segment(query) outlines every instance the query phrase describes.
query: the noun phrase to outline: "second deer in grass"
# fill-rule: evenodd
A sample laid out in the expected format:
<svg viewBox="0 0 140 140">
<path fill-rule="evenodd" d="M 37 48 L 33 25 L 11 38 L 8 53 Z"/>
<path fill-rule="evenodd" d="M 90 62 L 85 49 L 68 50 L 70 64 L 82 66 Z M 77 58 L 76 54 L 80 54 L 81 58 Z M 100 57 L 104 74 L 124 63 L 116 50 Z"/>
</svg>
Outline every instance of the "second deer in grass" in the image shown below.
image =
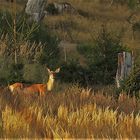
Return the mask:
<svg viewBox="0 0 140 140">
<path fill-rule="evenodd" d="M 44 96 L 47 91 L 51 91 L 53 89 L 55 78 L 55 74 L 58 73 L 59 73 L 60 69 L 61 68 L 59 68 L 54 71 L 51 71 L 48 67 L 47 69 L 49 76 L 48 82 L 45 84 L 35 84 L 25 87 L 24 88 L 24 84 L 20 83 L 16 83 L 12 85 L 9 86 L 10 91 L 13 93 L 15 93 L 13 92 L 20 89 L 22 92 L 29 94 L 27 93 L 39 93 L 40 96 Z"/>
</svg>

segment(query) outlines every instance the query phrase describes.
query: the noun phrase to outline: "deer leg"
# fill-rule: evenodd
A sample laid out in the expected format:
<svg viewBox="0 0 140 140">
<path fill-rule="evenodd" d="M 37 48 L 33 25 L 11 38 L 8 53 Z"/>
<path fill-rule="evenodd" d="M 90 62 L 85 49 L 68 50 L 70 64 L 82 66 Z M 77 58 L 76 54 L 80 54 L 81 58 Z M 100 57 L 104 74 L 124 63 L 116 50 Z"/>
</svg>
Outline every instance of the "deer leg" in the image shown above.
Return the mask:
<svg viewBox="0 0 140 140">
<path fill-rule="evenodd" d="M 45 93 L 44 92 L 40 92 L 40 97 L 46 96 L 45 95 Z"/>
</svg>

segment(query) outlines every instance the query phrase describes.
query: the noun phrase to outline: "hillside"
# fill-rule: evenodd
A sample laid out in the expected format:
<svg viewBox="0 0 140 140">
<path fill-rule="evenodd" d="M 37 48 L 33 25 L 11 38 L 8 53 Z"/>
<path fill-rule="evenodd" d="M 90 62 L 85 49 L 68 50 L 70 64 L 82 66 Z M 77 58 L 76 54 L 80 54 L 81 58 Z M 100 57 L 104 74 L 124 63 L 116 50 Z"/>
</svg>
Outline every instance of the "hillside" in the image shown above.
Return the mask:
<svg viewBox="0 0 140 140">
<path fill-rule="evenodd" d="M 128 44 L 137 43 L 139 39 L 138 34 L 136 41 L 132 40 L 132 25 L 128 23 L 127 19 L 133 11 L 125 5 L 121 6 L 122 5 L 115 6 L 117 5 L 110 6 L 106 3 L 99 3 L 92 1 L 82 1 L 74 0 L 76 1 L 69 0 L 68 2 L 72 4 L 77 11 L 82 11 L 78 13 L 80 14 L 70 15 L 72 14 L 67 14 L 55 16 L 48 16 L 45 21 L 48 25 L 50 27 L 54 28 L 55 31 L 60 35 L 62 39 L 70 40 L 70 42 L 73 37 L 73 41 L 77 42 L 86 41 L 93 41 L 93 39 L 97 37 L 99 32 L 102 27 L 103 23 L 107 28 L 110 32 L 118 34 L 121 32 L 123 33 L 123 42 L 128 45 Z M 66 24 L 69 31 L 71 35 L 71 39 L 68 33 L 66 32 L 61 32 L 64 31 L 60 28 L 62 24 Z M 140 13 L 138 12 L 137 11 L 136 17 L 136 21 L 140 21 Z M 48 1 L 51 2 L 53 1 Z"/>
<path fill-rule="evenodd" d="M 66 13 L 58 15 L 49 15 L 45 17 L 44 22 L 48 27 L 51 31 L 53 33 L 57 35 L 62 41 L 66 41 L 74 43 L 80 43 L 91 42 L 95 40 L 98 36 L 98 35 L 102 28 L 102 25 L 105 25 L 109 33 L 110 32 L 116 35 L 121 35 L 122 43 L 128 47 L 135 51 L 136 48 L 136 50 L 140 48 L 139 44 L 140 34 L 139 28 L 134 29 L 135 30 L 134 32 L 135 38 L 134 40 L 133 32 L 133 27 L 131 27 L 135 24 L 130 24 L 128 21 L 129 16 L 135 11 L 131 9 L 126 5 L 122 5 L 118 4 L 110 5 L 110 1 L 103 2 L 99 2 L 99 0 L 94 1 L 90 0 L 86 1 L 82 0 L 70 0 L 66 1 L 68 2 L 79 12 L 72 14 L 68 14 Z M 136 12 L 135 16 L 133 18 L 134 22 L 132 23 L 139 22 L 140 20 L 140 14 L 139 10 L 135 10 Z M 3 3 L 0 7 L 6 9 L 4 8 L 10 9 L 11 5 L 4 2 Z M 25 6 L 24 5 L 23 3 L 19 3 L 17 7 L 17 9 L 21 9 Z M 54 0 L 48 0 L 48 4 L 54 2 Z M 59 0 L 59 2 L 63 2 L 63 0 Z"/>
<path fill-rule="evenodd" d="M 19 16 L 20 14 L 23 15 L 23 10 L 26 1 L 18 0 L 14 4 L 6 2 L 5 0 L 0 0 L 0 138 L 5 139 L 13 138 L 14 139 L 39 139 L 46 138 L 55 139 L 74 138 L 111 139 L 140 139 L 140 47 L 140 15 L 139 6 L 135 7 L 127 2 L 134 2 L 130 0 L 126 1 L 122 0 L 66 0 L 70 6 L 70 11 L 61 13 L 47 13 L 40 24 L 29 22 L 27 15 Z M 120 89 L 116 87 L 115 79 L 118 62 L 118 53 L 124 51 L 133 51 L 135 63 L 135 67 L 129 77 L 122 81 Z M 48 5 L 54 2 L 64 2 L 64 0 L 48 0 Z M 71 7 L 74 11 L 71 12 Z"/>
<path fill-rule="evenodd" d="M 135 29 L 134 34 L 133 36 L 133 26 L 135 22 L 140 22 L 140 14 L 139 10 L 137 10 L 135 15 L 133 18 L 134 22 L 131 25 L 128 21 L 129 16 L 134 12 L 129 7 L 125 5 L 115 4 L 111 6 L 108 2 L 101 3 L 97 1 L 88 1 L 80 0 L 82 1 L 76 0 L 70 0 L 66 2 L 72 3 L 70 4 L 80 13 L 74 14 L 69 14 L 49 16 L 46 17 L 44 22 L 47 24 L 51 31 L 58 35 L 60 39 L 65 41 L 77 43 L 93 42 L 97 38 L 99 33 L 101 32 L 102 26 L 104 24 L 108 32 L 111 32 L 112 35 L 120 35 L 123 45 L 126 46 L 134 51 L 134 53 L 139 51 L 140 48 L 139 43 L 140 37 L 140 33 L 139 28 Z M 47 2 L 50 3 L 54 1 L 50 0 Z M 135 35 L 135 40 L 134 38 Z M 70 57 L 72 56 L 67 56 Z"/>
</svg>

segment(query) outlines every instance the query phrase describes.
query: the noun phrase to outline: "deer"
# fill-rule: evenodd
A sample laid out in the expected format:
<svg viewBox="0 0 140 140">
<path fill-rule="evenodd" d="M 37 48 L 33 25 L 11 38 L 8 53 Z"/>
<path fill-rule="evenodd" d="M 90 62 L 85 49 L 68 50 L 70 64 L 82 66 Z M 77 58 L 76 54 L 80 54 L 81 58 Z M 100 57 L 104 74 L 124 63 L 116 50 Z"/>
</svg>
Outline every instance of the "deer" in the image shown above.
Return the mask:
<svg viewBox="0 0 140 140">
<path fill-rule="evenodd" d="M 24 84 L 22 83 L 15 83 L 9 86 L 10 91 L 13 93 L 14 93 L 14 91 L 20 90 L 20 92 L 22 92 L 26 94 L 31 93 L 31 94 L 33 93 L 37 93 L 41 96 L 45 96 L 45 95 L 47 91 L 51 91 L 53 89 L 55 78 L 56 73 L 59 73 L 60 69 L 61 68 L 57 68 L 55 71 L 51 71 L 48 67 L 47 69 L 49 76 L 48 82 L 45 84 L 33 84 L 29 86 L 24 86 Z"/>
<path fill-rule="evenodd" d="M 11 85 L 8 86 L 9 90 L 13 93 L 14 93 L 18 90 L 24 89 L 22 88 L 24 87 L 23 83 L 16 82 L 18 83 L 15 83 Z"/>
</svg>

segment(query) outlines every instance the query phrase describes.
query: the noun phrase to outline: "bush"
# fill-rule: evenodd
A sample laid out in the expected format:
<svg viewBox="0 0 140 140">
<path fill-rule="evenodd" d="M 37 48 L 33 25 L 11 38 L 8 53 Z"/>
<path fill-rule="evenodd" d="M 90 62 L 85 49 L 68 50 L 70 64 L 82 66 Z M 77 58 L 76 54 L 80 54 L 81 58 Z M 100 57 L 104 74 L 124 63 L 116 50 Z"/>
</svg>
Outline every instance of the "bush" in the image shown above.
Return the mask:
<svg viewBox="0 0 140 140">
<path fill-rule="evenodd" d="M 46 71 L 46 75 L 43 73 L 45 73 L 44 68 L 42 65 L 38 64 L 25 64 L 23 70 L 23 77 L 25 81 L 25 82 L 29 83 L 27 82 L 31 83 L 29 82 L 34 83 L 42 83 L 45 77 L 47 77 L 47 69 Z"/>
<path fill-rule="evenodd" d="M 4 35 L 8 37 L 10 44 L 8 45 L 14 46 L 11 44 L 13 44 L 15 39 L 16 39 L 17 44 L 18 43 L 20 42 L 20 43 L 24 41 L 31 40 L 33 36 L 32 34 L 39 28 L 39 27 L 40 26 L 35 23 L 29 24 L 27 19 L 27 15 L 22 12 L 19 11 L 16 15 L 15 19 L 16 23 L 16 38 L 15 38 L 14 33 L 14 19 L 12 13 L 11 13 L 7 11 L 0 11 L 0 20 L 1 18 L 0 25 L 0 35 Z"/>
<path fill-rule="evenodd" d="M 116 74 L 117 66 L 117 58 L 118 53 L 123 51 L 127 49 L 123 47 L 121 43 L 121 39 L 120 36 L 112 36 L 110 32 L 109 34 L 104 27 L 103 29 L 96 40 L 93 42 L 92 43 L 80 44 L 78 47 L 79 52 L 82 54 L 86 57 L 88 67 L 90 72 L 91 78 L 96 84 L 111 84 L 115 81 L 114 80 Z"/>
<path fill-rule="evenodd" d="M 0 58 L 0 64 L 1 62 L 0 71 L 0 85 L 6 84 L 7 85 L 8 83 L 15 82 L 19 82 L 17 81 L 21 82 L 23 79 L 22 74 L 23 76 L 23 70 L 22 72 L 23 66 L 22 64 L 13 64 L 12 60 L 10 60 L 7 58 L 3 59 L 5 58 Z"/>
<path fill-rule="evenodd" d="M 18 12 L 17 16 L 16 14 L 16 31 L 17 37 L 16 35 L 16 40 L 17 44 L 18 42 L 20 43 L 24 41 L 27 41 L 39 43 L 41 42 L 43 44 L 47 43 L 48 46 L 52 46 L 50 45 L 57 46 L 59 42 L 59 41 L 55 35 L 50 35 L 50 31 L 51 32 L 44 23 L 40 24 L 33 23 L 29 23 L 27 19 L 27 15 L 21 12 Z M 12 28 L 14 23 L 13 22 L 13 18 L 12 14 L 7 11 L 0 11 L 0 20 L 1 18 L 0 25 L 0 35 L 3 36 L 3 35 L 8 36 L 9 39 L 13 41 L 11 42 L 10 42 L 12 45 L 14 38 L 14 29 Z"/>
<path fill-rule="evenodd" d="M 137 48 L 134 50 L 133 51 L 135 58 L 134 60 L 136 67 L 140 67 L 140 48 Z"/>
<path fill-rule="evenodd" d="M 135 9 L 138 5 L 138 0 L 128 0 L 128 5 L 131 9 Z"/>
<path fill-rule="evenodd" d="M 127 77 L 122 84 L 121 88 L 119 89 L 122 90 L 126 91 L 126 93 L 132 96 L 135 95 L 138 97 L 139 96 L 140 86 L 140 67 L 138 67 L 134 69 L 130 75 L 129 77 L 128 75 L 128 79 Z"/>
<path fill-rule="evenodd" d="M 0 19 L 2 19 L 0 22 L 0 38 L 2 35 L 4 39 L 5 37 L 7 41 L 6 43 L 9 53 L 13 59 L 14 55 L 15 57 L 15 50 L 16 50 L 19 55 L 19 49 L 20 50 L 28 50 L 23 48 L 28 46 L 30 45 L 21 45 L 26 43 L 24 42 L 28 42 L 28 44 L 34 43 L 35 44 L 44 44 L 39 46 L 43 46 L 42 55 L 39 55 L 39 56 L 36 61 L 42 64 L 47 64 L 48 66 L 48 67 L 57 65 L 58 64 L 59 56 L 59 52 L 58 45 L 59 41 L 56 35 L 50 35 L 50 32 L 45 24 L 41 23 L 43 24 L 38 25 L 34 23 L 28 23 L 28 21 L 26 15 L 21 12 L 19 12 L 16 16 L 16 35 L 17 33 L 16 40 L 16 45 L 14 41 L 15 40 L 14 35 L 13 22 L 13 18 L 11 14 L 12 13 L 0 11 Z M 32 51 L 32 55 L 30 52 L 30 56 L 34 56 L 36 50 L 38 52 L 39 48 L 37 47 L 32 47 L 32 44 L 31 46 L 32 50 L 30 49 Z M 23 56 L 21 55 L 20 55 L 18 56 L 17 57 L 17 61 L 22 60 Z M 26 60 L 29 62 L 32 62 L 32 60 Z M 34 58 L 32 57 L 31 57 L 31 59 Z"/>
<path fill-rule="evenodd" d="M 48 26 L 42 25 L 37 31 L 34 37 L 34 40 L 41 42 L 47 45 L 46 46 L 46 47 L 43 48 L 43 52 L 40 58 L 39 59 L 39 63 L 42 64 L 47 64 L 48 67 L 57 67 L 57 65 L 59 62 L 60 53 L 59 50 L 58 45 L 60 41 L 58 40 L 57 36 L 53 35 L 50 35 L 51 30 L 50 32 L 47 27 Z"/>
<path fill-rule="evenodd" d="M 118 96 L 122 91 L 125 91 L 128 95 L 133 96 L 140 97 L 139 93 L 140 89 L 140 50 L 138 47 L 137 49 L 133 50 L 134 58 L 134 69 L 133 69 L 128 77 L 122 81 L 121 82 L 121 86 L 118 90 L 117 88 L 117 92 Z"/>
<path fill-rule="evenodd" d="M 47 12 L 50 14 L 54 15 L 58 14 L 58 10 L 55 8 L 54 3 L 49 3 L 46 8 Z"/>
<path fill-rule="evenodd" d="M 61 81 L 65 82 L 74 83 L 79 83 L 81 85 L 85 85 L 85 79 L 84 75 L 85 71 L 80 65 L 77 61 L 71 60 L 68 61 L 70 62 L 64 63 L 61 65 L 61 70 L 59 74 L 57 75 L 60 77 Z"/>
<path fill-rule="evenodd" d="M 9 70 L 10 73 L 8 79 L 7 79 L 9 83 L 16 82 L 22 82 L 23 80 L 23 64 L 11 64 L 9 68 L 10 72 Z"/>
</svg>

